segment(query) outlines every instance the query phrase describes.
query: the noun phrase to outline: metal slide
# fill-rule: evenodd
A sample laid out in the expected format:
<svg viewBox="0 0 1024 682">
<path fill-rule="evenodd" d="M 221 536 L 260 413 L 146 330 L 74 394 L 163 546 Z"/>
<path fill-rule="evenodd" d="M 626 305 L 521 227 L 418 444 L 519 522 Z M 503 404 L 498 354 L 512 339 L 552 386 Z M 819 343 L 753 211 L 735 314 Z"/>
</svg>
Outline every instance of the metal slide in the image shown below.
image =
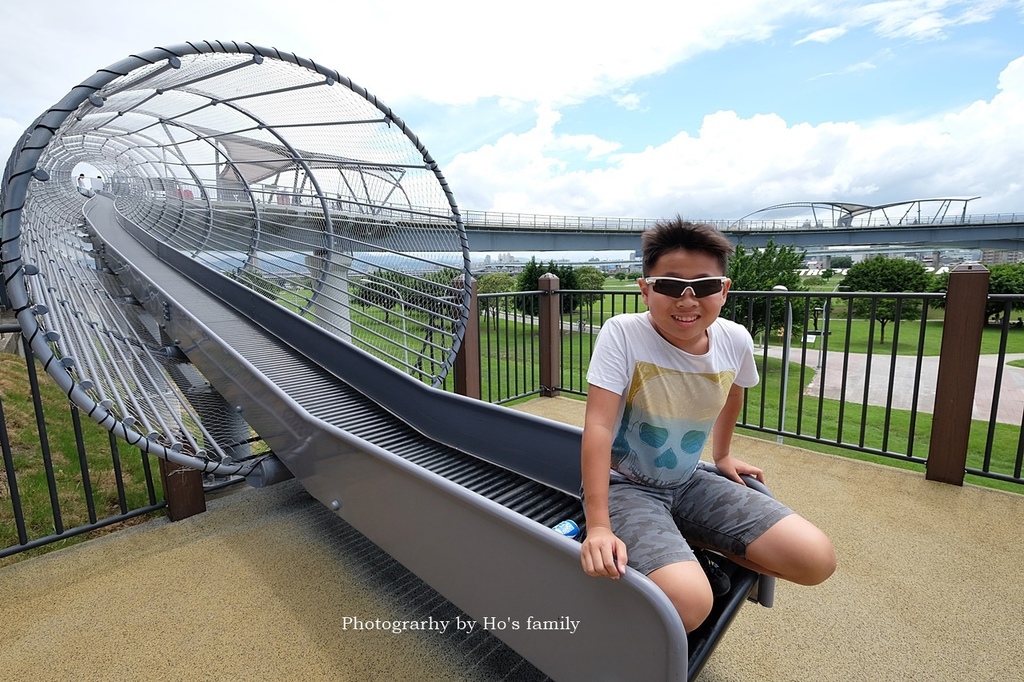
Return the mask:
<svg viewBox="0 0 1024 682">
<path fill-rule="evenodd" d="M 580 430 L 439 390 L 459 348 L 468 313 L 469 253 L 458 207 L 437 165 L 397 115 L 364 90 L 336 72 L 289 54 L 248 44 L 203 42 L 149 50 L 100 70 L 40 117 L 20 140 L 4 171 L 0 252 L 7 292 L 24 334 L 51 376 L 81 411 L 144 452 L 204 471 L 271 478 L 278 460 L 310 493 L 554 680 L 683 680 L 696 674 L 745 600 L 759 592 L 757 574 L 734 568 L 732 593 L 719 601 L 704 627 L 688 639 L 670 602 L 647 578 L 630 569 L 621 581 L 589 579 L 580 568 L 578 543 L 551 529 L 564 518 L 584 522 L 578 494 Z M 275 455 L 253 454 L 246 443 L 250 426 Z M 760 602 L 770 603 L 769 581 L 761 581 Z M 84 168 L 102 175 L 83 188 Z"/>
<path fill-rule="evenodd" d="M 698 671 L 741 606 L 757 589 L 757 575 L 731 566 L 735 590 L 720 600 L 706 626 L 692 636 L 693 652 L 671 605 L 653 583 L 631 569 L 620 582 L 588 578 L 580 569 L 578 544 L 550 529 L 566 517 L 585 525 L 579 497 L 579 429 L 427 387 L 351 346 L 340 342 L 250 290 L 160 244 L 116 214 L 109 199 L 101 197 L 90 202 L 86 216 L 108 262 L 151 313 L 165 318 L 169 335 L 230 404 L 236 406 L 309 492 L 555 680 L 685 679 Z M 528 623 L 556 623 L 561 630 L 526 630 Z"/>
</svg>

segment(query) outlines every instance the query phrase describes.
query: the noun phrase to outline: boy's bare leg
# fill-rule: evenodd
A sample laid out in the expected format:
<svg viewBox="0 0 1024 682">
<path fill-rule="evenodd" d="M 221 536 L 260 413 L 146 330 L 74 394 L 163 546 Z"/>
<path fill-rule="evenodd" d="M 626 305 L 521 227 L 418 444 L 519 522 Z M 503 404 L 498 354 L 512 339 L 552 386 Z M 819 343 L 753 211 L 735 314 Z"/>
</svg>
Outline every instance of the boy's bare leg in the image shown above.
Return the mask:
<svg viewBox="0 0 1024 682">
<path fill-rule="evenodd" d="M 668 597 L 681 617 L 686 632 L 690 632 L 697 628 L 708 616 L 713 605 L 713 593 L 701 566 L 697 561 L 684 561 L 670 564 L 651 572 L 648 576 Z"/>
<path fill-rule="evenodd" d="M 748 546 L 745 559 L 727 554 L 728 558 L 738 564 L 761 573 L 804 585 L 817 585 L 832 575 L 836 567 L 835 551 L 829 538 L 813 524 L 797 514 L 791 514 L 776 523 Z"/>
</svg>

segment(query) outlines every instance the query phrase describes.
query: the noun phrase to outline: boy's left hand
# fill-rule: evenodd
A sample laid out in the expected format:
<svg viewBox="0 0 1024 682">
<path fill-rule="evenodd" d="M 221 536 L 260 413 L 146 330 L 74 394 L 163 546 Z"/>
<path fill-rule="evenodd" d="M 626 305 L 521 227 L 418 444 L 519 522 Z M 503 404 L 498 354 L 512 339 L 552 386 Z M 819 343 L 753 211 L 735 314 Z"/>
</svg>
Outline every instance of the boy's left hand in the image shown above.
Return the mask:
<svg viewBox="0 0 1024 682">
<path fill-rule="evenodd" d="M 764 479 L 763 471 L 759 468 L 749 464 L 731 455 L 727 455 L 719 459 L 715 460 L 715 465 L 725 476 L 738 483 L 745 485 L 740 475 L 749 475 L 763 483 Z"/>
</svg>

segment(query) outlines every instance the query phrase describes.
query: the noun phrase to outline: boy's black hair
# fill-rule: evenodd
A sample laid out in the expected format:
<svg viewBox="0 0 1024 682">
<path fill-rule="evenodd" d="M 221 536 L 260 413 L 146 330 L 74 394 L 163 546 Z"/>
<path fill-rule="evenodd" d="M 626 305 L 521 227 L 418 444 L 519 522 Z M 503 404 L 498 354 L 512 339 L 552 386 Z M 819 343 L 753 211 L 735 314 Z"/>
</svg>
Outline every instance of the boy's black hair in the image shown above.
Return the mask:
<svg viewBox="0 0 1024 682">
<path fill-rule="evenodd" d="M 717 260 L 724 276 L 728 271 L 729 259 L 734 250 L 733 246 L 723 234 L 711 225 L 686 221 L 677 215 L 674 219 L 659 220 L 652 228 L 644 231 L 641 236 L 643 276 L 648 276 L 650 271 L 661 257 L 668 252 L 680 249 L 706 254 Z"/>
</svg>

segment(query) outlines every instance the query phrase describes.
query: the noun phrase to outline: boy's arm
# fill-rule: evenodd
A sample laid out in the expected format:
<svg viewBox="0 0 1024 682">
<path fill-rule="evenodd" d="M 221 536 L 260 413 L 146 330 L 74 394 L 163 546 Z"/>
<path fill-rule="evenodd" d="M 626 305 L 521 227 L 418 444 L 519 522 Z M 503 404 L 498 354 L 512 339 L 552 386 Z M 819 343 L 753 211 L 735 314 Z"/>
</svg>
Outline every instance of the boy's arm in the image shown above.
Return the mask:
<svg viewBox="0 0 1024 682">
<path fill-rule="evenodd" d="M 713 458 L 718 469 L 729 478 L 739 483 L 744 484 L 740 474 L 748 474 L 763 482 L 764 478 L 762 470 L 734 457 L 730 453 L 731 442 L 736 422 L 741 410 L 743 401 L 743 389 L 734 383 L 730 388 L 727 399 L 713 427 Z"/>
<path fill-rule="evenodd" d="M 609 476 L 614 425 L 618 410 L 620 396 L 606 389 L 591 385 L 588 390 L 585 421 L 582 439 L 581 464 L 586 516 L 586 538 L 582 545 L 581 560 L 584 570 L 588 575 L 617 578 L 626 571 L 627 556 L 625 544 L 611 532 L 608 504 Z"/>
</svg>

